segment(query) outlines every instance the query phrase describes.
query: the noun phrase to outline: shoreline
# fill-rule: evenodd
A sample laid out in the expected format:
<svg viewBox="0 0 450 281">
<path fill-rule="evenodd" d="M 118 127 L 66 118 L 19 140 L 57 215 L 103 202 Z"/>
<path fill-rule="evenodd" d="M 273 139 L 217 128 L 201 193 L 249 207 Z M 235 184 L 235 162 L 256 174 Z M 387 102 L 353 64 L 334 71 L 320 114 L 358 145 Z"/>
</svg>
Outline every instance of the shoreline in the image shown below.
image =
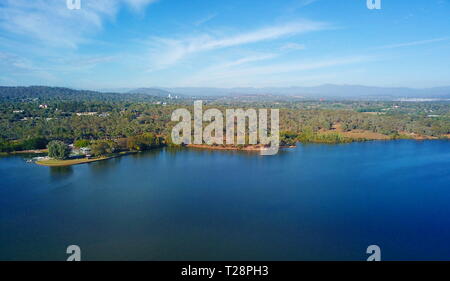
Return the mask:
<svg viewBox="0 0 450 281">
<path fill-rule="evenodd" d="M 394 137 L 386 135 L 377 134 L 377 137 L 366 137 L 358 135 L 367 133 L 360 130 L 352 131 L 343 133 L 338 130 L 321 131 L 321 133 L 325 135 L 332 133 L 336 133 L 341 134 L 346 137 L 351 141 L 343 142 L 300 141 L 295 142 L 297 143 L 310 144 L 340 144 L 356 142 L 375 141 L 411 140 L 418 141 L 450 140 L 450 135 L 444 135 L 440 137 L 427 136 L 414 134 L 403 134 L 398 137 Z M 51 160 L 35 161 L 34 163 L 42 166 L 55 167 L 60 167 L 76 165 L 96 162 L 110 159 L 137 153 L 140 151 L 125 151 L 114 155 L 88 159 L 83 158 L 63 160 L 49 159 Z M 189 144 L 181 147 L 207 150 L 238 151 L 259 152 L 265 147 L 260 145 L 251 145 L 243 146 L 225 145 Z M 0 157 L 4 156 L 26 154 L 41 154 L 48 153 L 48 149 L 38 149 L 34 150 L 30 150 L 7 152 L 0 152 Z M 281 149 L 298 147 L 297 145 L 287 145 L 278 147 Z"/>
<path fill-rule="evenodd" d="M 322 144 L 335 145 L 352 143 L 356 142 L 379 141 L 396 141 L 400 140 L 423 141 L 448 140 L 450 140 L 450 138 L 447 139 L 443 138 L 431 137 L 401 138 L 394 138 L 389 137 L 385 138 L 374 138 L 370 139 L 366 138 L 356 138 L 349 142 L 338 142 L 334 143 L 322 142 L 303 142 L 299 141 L 296 143 L 307 144 Z M 189 148 L 209 150 L 235 151 L 244 151 L 257 152 L 261 151 L 263 147 L 258 145 L 254 146 L 255 145 L 241 147 L 233 146 L 211 145 L 201 144 L 203 145 L 189 144 L 183 147 Z M 298 145 L 291 145 L 287 146 L 280 146 L 279 149 L 292 148 L 296 148 Z"/>
<path fill-rule="evenodd" d="M 200 145 L 192 144 L 188 144 L 188 145 L 183 146 L 187 148 L 192 148 L 210 150 L 219 150 L 232 151 L 230 150 L 239 151 L 244 151 L 259 152 L 265 147 L 263 146 L 258 145 L 244 146 L 245 147 L 230 146 L 214 145 L 216 146 L 204 144 Z M 297 146 L 295 145 L 291 146 L 281 146 L 278 148 L 294 148 Z"/>
<path fill-rule="evenodd" d="M 11 152 L 11 154 L 39 154 L 48 153 L 48 149 L 38 149 L 34 150 L 30 150 L 18 151 Z"/>
<path fill-rule="evenodd" d="M 48 153 L 48 149 L 36 149 L 34 150 L 26 150 L 18 151 L 4 152 L 0 152 L 0 156 L 3 155 L 7 156 L 8 155 L 26 154 L 41 154 Z"/>
<path fill-rule="evenodd" d="M 200 145 L 196 144 L 187 144 L 189 145 L 185 145 L 185 147 L 190 148 L 206 149 L 213 150 L 231 150 L 250 151 L 261 151 L 262 147 L 257 145 L 245 146 L 241 147 L 235 146 L 230 146 L 214 145 L 210 145 L 204 144 Z"/>
<path fill-rule="evenodd" d="M 90 159 L 86 158 L 72 159 L 62 160 L 52 159 L 40 161 L 36 161 L 35 164 L 42 166 L 51 167 L 64 167 L 77 165 L 90 163 L 107 160 L 124 156 L 132 154 L 139 153 L 134 151 L 130 151 L 128 152 L 123 152 L 113 155 L 109 156 L 105 156 L 97 158 L 92 158 Z"/>
</svg>

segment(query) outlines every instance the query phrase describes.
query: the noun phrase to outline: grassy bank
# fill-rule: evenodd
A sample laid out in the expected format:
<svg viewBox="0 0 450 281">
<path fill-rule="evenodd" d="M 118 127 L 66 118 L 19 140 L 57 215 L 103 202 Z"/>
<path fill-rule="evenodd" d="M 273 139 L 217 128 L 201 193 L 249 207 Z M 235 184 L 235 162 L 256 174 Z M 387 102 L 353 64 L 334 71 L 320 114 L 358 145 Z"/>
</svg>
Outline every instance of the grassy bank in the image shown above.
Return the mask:
<svg viewBox="0 0 450 281">
<path fill-rule="evenodd" d="M 51 167 L 60 167 L 76 165 L 95 162 L 100 161 L 106 160 L 126 155 L 135 153 L 137 152 L 133 152 L 129 151 L 130 152 L 122 152 L 105 156 L 103 156 L 95 158 L 88 158 L 68 159 L 64 160 L 52 159 L 40 161 L 36 161 L 35 163 L 39 165 Z"/>
<path fill-rule="evenodd" d="M 81 164 L 88 163 L 105 160 L 111 158 L 109 157 L 102 157 L 98 158 L 94 158 L 90 159 L 86 158 L 76 159 L 70 159 L 64 160 L 52 159 L 40 161 L 37 161 L 36 164 L 44 166 L 53 167 L 59 167 L 77 165 Z"/>
</svg>

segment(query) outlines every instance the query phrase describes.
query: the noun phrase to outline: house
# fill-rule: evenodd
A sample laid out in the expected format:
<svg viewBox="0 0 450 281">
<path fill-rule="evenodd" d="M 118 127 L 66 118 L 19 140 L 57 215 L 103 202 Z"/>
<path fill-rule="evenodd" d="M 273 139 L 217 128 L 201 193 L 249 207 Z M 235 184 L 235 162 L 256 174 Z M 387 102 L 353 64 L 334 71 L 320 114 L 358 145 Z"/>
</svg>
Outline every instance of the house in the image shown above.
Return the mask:
<svg viewBox="0 0 450 281">
<path fill-rule="evenodd" d="M 77 116 L 92 116 L 97 115 L 97 112 L 84 112 L 80 113 L 76 113 Z"/>
<path fill-rule="evenodd" d="M 86 155 L 86 156 L 90 156 L 91 154 L 91 149 L 88 147 L 83 147 L 81 148 L 80 149 L 80 153 Z"/>
<path fill-rule="evenodd" d="M 48 107 L 48 105 L 46 104 L 43 104 L 39 105 L 39 108 L 42 109 L 47 109 Z"/>
</svg>

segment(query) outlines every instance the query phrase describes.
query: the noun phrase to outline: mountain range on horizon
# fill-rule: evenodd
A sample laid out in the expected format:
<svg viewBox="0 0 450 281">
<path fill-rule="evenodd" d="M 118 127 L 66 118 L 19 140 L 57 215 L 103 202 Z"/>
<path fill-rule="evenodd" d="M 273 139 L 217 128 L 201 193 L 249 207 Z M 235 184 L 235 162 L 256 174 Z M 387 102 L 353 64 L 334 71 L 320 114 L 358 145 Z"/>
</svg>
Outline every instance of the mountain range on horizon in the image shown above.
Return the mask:
<svg viewBox="0 0 450 281">
<path fill-rule="evenodd" d="M 254 96 L 278 96 L 302 98 L 312 98 L 316 99 L 323 98 L 356 99 L 396 99 L 407 98 L 430 99 L 450 99 L 450 86 L 446 87 L 441 87 L 418 89 L 403 87 L 377 87 L 354 85 L 345 85 L 323 84 L 325 85 L 310 87 L 273 87 L 257 88 L 247 87 L 225 88 L 199 87 L 179 87 L 171 88 L 159 87 L 139 88 L 133 89 L 129 88 L 92 90 L 82 89 L 76 89 L 64 87 L 30 86 L 28 87 L 22 86 L 12 87 L 0 86 L 0 96 L 9 93 L 17 93 L 21 89 L 28 93 L 35 91 L 40 92 L 45 89 L 49 89 L 51 93 L 57 93 L 66 89 L 75 96 L 78 93 L 82 95 L 87 93 L 92 96 L 96 93 L 103 93 L 141 97 L 148 96 L 167 98 L 208 97 L 225 97 Z"/>
<path fill-rule="evenodd" d="M 227 96 L 258 95 L 272 95 L 293 96 L 309 98 L 333 97 L 342 98 L 435 98 L 450 98 L 450 86 L 442 87 L 424 88 L 420 89 L 404 87 L 380 87 L 356 85 L 346 85 L 324 84 L 319 86 L 305 87 L 293 86 L 295 87 L 264 87 L 260 88 L 250 87 L 221 88 L 205 87 L 176 87 L 172 88 L 166 87 L 157 87 L 130 89 L 126 93 L 135 93 L 159 96 L 177 95 L 182 96 Z"/>
</svg>

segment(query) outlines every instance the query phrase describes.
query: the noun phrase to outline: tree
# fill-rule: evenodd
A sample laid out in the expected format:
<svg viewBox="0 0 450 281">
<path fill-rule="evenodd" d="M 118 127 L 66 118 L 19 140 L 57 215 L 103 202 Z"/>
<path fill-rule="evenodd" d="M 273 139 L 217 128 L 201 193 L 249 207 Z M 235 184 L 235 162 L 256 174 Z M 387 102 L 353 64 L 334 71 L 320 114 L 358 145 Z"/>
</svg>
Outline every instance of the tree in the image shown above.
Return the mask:
<svg viewBox="0 0 450 281">
<path fill-rule="evenodd" d="M 90 147 L 91 147 L 92 154 L 96 156 L 100 156 L 113 153 L 118 149 L 118 145 L 114 141 L 110 141 L 103 140 L 99 141 L 95 141 L 94 143 L 92 143 Z"/>
<path fill-rule="evenodd" d="M 79 139 L 74 142 L 74 146 L 77 148 L 81 148 L 90 146 L 91 142 L 89 140 Z"/>
<path fill-rule="evenodd" d="M 48 145 L 49 152 L 48 153 L 49 157 L 61 160 L 67 159 L 69 157 L 70 151 L 69 147 L 63 142 L 61 141 L 51 141 Z"/>
<path fill-rule="evenodd" d="M 298 137 L 298 134 L 295 133 L 290 131 L 284 131 L 280 133 L 280 142 L 281 146 L 291 146 L 295 145 Z"/>
<path fill-rule="evenodd" d="M 34 138 L 30 138 L 23 141 L 22 145 L 23 149 L 28 150 L 39 149 L 45 149 L 48 143 L 47 139 L 42 137 L 36 137 Z"/>
<path fill-rule="evenodd" d="M 127 141 L 127 145 L 128 149 L 132 150 L 141 151 L 148 150 L 154 148 L 161 147 L 164 143 L 164 142 L 161 137 L 159 137 L 152 133 L 144 133 L 144 134 L 133 137 L 128 138 Z"/>
</svg>

